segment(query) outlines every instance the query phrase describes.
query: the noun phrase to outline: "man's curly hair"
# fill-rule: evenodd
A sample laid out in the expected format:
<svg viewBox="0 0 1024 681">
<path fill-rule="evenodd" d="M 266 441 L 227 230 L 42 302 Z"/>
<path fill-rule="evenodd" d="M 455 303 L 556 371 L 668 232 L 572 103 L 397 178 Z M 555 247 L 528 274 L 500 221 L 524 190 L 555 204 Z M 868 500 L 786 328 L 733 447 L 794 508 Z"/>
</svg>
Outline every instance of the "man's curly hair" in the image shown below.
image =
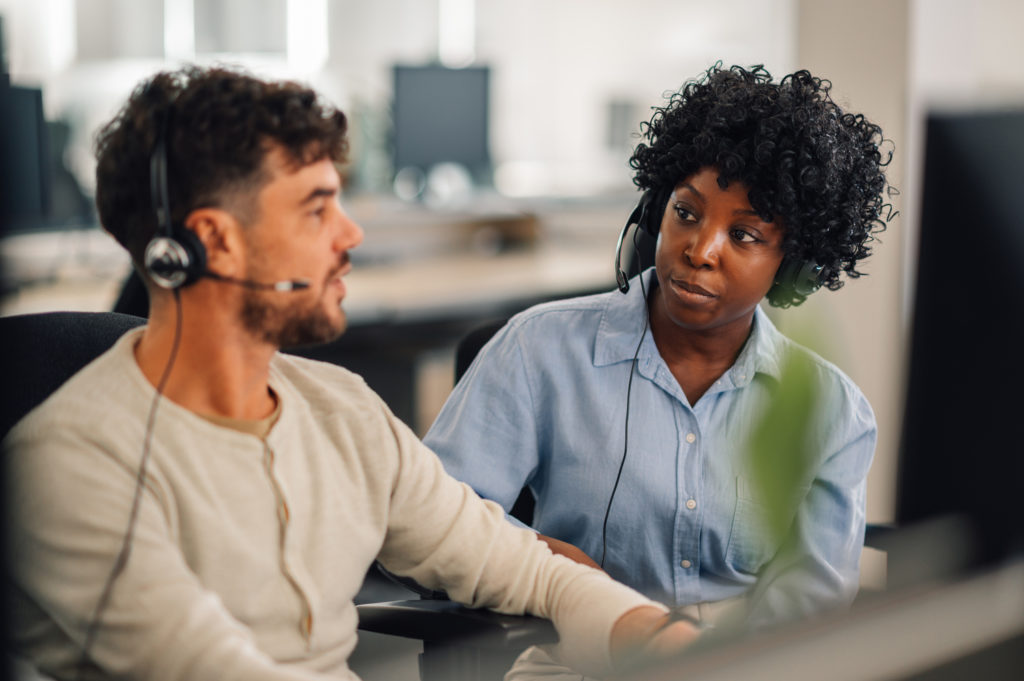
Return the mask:
<svg viewBox="0 0 1024 681">
<path fill-rule="evenodd" d="M 341 162 L 347 151 L 345 114 L 320 99 L 312 89 L 293 82 L 265 82 L 239 70 L 225 67 L 202 68 L 191 66 L 175 71 L 161 72 L 138 85 L 121 111 L 96 134 L 96 201 L 101 224 L 128 250 L 136 264 L 141 263 L 145 247 L 158 228 L 150 188 L 150 159 L 159 137 L 164 135 L 168 162 L 168 184 L 172 221 L 179 226 L 194 209 L 213 206 L 229 209 L 244 223 L 256 218 L 253 195 L 267 179 L 262 163 L 271 146 L 280 146 L 295 165 L 300 166 L 326 158 Z"/>
<path fill-rule="evenodd" d="M 881 129 L 860 114 L 845 112 L 830 96 L 831 83 L 800 70 L 775 83 L 763 66 L 722 68 L 720 62 L 675 93 L 641 127 L 643 138 L 630 159 L 636 186 L 665 197 L 672 187 L 704 167 L 717 168 L 723 189 L 731 181 L 740 181 L 748 187 L 751 206 L 767 221 L 780 219 L 784 230 L 783 250 L 787 256 L 822 265 L 821 284 L 834 291 L 842 286 L 841 271 L 852 277 L 862 276 L 855 266 L 872 252 L 868 244 L 894 214 L 886 199 L 896 191 L 889 186 L 882 169 L 891 161 L 892 151 L 880 148 L 890 142 L 883 138 Z M 771 305 L 781 307 L 802 303 L 806 296 L 775 286 L 767 295 Z"/>
</svg>

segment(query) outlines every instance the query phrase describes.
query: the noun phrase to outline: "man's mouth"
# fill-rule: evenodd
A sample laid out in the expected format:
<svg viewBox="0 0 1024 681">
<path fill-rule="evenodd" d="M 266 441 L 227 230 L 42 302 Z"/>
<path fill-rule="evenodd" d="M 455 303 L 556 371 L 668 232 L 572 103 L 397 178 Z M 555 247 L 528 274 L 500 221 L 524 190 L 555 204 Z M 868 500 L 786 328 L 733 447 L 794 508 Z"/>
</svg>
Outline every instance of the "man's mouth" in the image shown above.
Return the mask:
<svg viewBox="0 0 1024 681">
<path fill-rule="evenodd" d="M 326 278 L 327 282 L 339 281 L 350 272 L 352 268 L 349 256 L 348 257 L 347 251 L 343 256 L 338 266 L 331 271 Z"/>
</svg>

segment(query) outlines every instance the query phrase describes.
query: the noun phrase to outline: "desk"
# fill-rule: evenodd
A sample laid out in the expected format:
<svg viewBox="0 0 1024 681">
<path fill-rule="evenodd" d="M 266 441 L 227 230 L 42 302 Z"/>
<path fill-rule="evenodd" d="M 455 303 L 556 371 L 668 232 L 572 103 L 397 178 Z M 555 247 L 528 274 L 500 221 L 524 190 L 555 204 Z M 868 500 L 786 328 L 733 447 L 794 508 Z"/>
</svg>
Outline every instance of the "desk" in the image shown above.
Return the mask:
<svg viewBox="0 0 1024 681">
<path fill-rule="evenodd" d="M 1024 560 L 1021 556 L 983 572 L 965 575 L 953 581 L 924 584 L 855 604 L 851 611 L 833 613 L 776 627 L 753 636 L 730 637 L 714 631 L 676 659 L 657 664 L 645 671 L 614 677 L 620 681 L 730 681 L 736 679 L 784 679 L 788 681 L 951 681 L 974 678 L 990 681 L 1019 681 L 1024 663 Z"/>
<path fill-rule="evenodd" d="M 356 265 L 346 279 L 348 294 L 344 305 L 352 326 L 385 323 L 405 323 L 506 314 L 538 301 L 609 289 L 615 285 L 613 266 L 614 241 L 610 246 L 602 240 L 598 243 L 559 246 L 552 244 L 490 256 L 475 256 L 465 253 L 399 263 L 389 267 Z"/>
<path fill-rule="evenodd" d="M 534 304 L 560 298 L 609 290 L 615 286 L 612 259 L 614 241 L 610 247 L 600 244 L 563 248 L 549 246 L 486 257 L 472 257 L 462 254 L 400 264 L 390 267 L 355 267 L 346 280 L 348 291 L 345 306 L 351 325 L 341 338 L 326 345 L 295 351 L 301 355 L 338 364 L 361 374 L 397 415 L 422 436 L 452 389 L 454 346 L 469 331 L 486 322 L 507 317 Z"/>
</svg>

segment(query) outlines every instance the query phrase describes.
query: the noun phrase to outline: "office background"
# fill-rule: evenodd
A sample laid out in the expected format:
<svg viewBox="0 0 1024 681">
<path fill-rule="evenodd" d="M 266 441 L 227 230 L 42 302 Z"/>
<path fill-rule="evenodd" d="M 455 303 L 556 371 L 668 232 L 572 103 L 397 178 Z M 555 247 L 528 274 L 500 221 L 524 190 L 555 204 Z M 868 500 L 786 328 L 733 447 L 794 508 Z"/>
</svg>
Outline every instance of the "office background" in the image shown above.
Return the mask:
<svg viewBox="0 0 1024 681">
<path fill-rule="evenodd" d="M 678 0 L 516 0 L 33 0 L 0 0 L 7 71 L 13 84 L 42 88 L 44 111 L 71 185 L 89 200 L 92 190 L 91 138 L 98 126 L 109 119 L 136 83 L 154 71 L 186 61 L 240 63 L 260 74 L 306 80 L 340 105 L 351 118 L 352 160 L 346 170 L 346 206 L 368 228 L 365 255 L 354 276 L 348 303 L 356 318 L 373 316 L 375 288 L 424 259 L 438 259 L 451 242 L 439 235 L 454 215 L 542 216 L 525 227 L 527 238 L 555 243 L 555 254 L 605 254 L 606 275 L 581 274 L 592 286 L 612 285 L 611 258 L 616 233 L 635 199 L 626 162 L 640 124 L 664 95 L 716 62 L 765 65 L 775 75 L 802 68 L 835 81 L 834 97 L 879 123 L 896 148 L 888 178 L 902 193 L 891 200 L 901 214 L 880 237 L 864 277 L 835 292 L 819 292 L 802 307 L 772 315 L 780 327 L 844 368 L 864 390 L 879 417 L 880 443 L 869 481 L 869 522 L 892 519 L 915 248 L 922 116 L 931 107 L 1024 103 L 1023 4 L 1014 0 L 729 0 L 712 3 Z M 484 65 L 489 68 L 488 122 L 492 188 L 471 190 L 473 178 L 455 173 L 407 204 L 394 198 L 395 191 L 415 194 L 420 185 L 394 184 L 390 151 L 393 66 L 437 63 L 452 66 Z M 1 243 L 6 279 L 0 314 L 56 309 L 110 309 L 128 267 L 124 256 L 76 205 L 75 193 L 53 184 L 66 213 L 49 221 L 44 234 L 11 235 Z M 422 431 L 450 387 L 450 347 L 420 356 L 416 368 L 421 398 L 414 424 Z M 428 276 L 454 278 L 473 271 L 473 281 L 439 282 L 455 288 L 487 290 L 495 235 L 476 229 L 465 252 L 480 260 L 478 269 L 433 268 Z M 883 581 L 881 563 L 866 555 L 865 581 Z M 513 298 L 518 279 L 491 283 Z M 522 219 L 499 222 L 521 236 Z M 373 275 L 357 280 L 363 265 Z"/>
</svg>

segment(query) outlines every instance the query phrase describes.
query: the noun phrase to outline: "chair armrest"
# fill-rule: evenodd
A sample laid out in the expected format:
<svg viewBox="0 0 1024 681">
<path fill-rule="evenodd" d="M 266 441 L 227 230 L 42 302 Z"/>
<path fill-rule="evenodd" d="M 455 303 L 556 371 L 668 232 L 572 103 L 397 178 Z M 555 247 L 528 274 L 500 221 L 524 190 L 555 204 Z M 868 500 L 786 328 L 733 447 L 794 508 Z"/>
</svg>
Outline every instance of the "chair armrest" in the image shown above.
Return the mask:
<svg viewBox="0 0 1024 681">
<path fill-rule="evenodd" d="M 524 649 L 532 645 L 558 642 L 558 634 L 550 620 L 529 616 L 506 615 L 483 609 L 471 609 L 451 601 L 433 600 L 407 600 L 358 605 L 359 629 L 368 631 L 421 640 L 426 643 L 443 645 L 452 644 L 497 650 Z"/>
</svg>

